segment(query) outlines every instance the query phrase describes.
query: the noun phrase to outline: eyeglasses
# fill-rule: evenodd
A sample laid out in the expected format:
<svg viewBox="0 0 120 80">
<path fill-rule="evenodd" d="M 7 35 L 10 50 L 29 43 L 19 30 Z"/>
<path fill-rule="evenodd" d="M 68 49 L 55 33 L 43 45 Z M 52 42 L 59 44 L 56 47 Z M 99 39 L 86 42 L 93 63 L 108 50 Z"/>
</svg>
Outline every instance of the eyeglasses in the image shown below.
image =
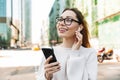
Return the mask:
<svg viewBox="0 0 120 80">
<path fill-rule="evenodd" d="M 68 26 L 70 26 L 71 25 L 73 21 L 79 23 L 80 25 L 80 22 L 76 20 L 69 18 L 64 18 L 64 19 L 60 17 L 59 17 L 57 18 L 56 19 L 57 24 L 59 22 L 60 22 L 64 21 L 64 24 Z"/>
</svg>

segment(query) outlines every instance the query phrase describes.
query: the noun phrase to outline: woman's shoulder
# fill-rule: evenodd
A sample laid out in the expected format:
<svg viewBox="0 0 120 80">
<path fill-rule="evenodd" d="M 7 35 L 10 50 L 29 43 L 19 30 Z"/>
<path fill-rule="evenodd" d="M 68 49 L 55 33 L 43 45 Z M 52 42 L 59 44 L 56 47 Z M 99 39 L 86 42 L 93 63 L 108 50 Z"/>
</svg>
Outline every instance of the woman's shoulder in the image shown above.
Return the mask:
<svg viewBox="0 0 120 80">
<path fill-rule="evenodd" d="M 82 46 L 80 47 L 84 50 L 91 51 L 96 51 L 96 49 L 92 47 L 88 48 Z"/>
<path fill-rule="evenodd" d="M 81 45 L 80 50 L 81 53 L 92 54 L 92 53 L 95 54 L 97 53 L 97 50 L 94 48 L 87 48 L 82 46 Z"/>
</svg>

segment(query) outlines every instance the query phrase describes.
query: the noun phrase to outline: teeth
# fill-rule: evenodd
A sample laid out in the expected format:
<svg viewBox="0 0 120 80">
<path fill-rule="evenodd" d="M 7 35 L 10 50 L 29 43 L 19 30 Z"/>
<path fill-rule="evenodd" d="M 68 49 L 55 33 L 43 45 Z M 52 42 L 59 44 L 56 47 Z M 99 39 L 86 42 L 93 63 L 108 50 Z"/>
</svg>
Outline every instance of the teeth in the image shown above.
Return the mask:
<svg viewBox="0 0 120 80">
<path fill-rule="evenodd" d="M 66 30 L 64 29 L 59 29 L 62 30 Z"/>
</svg>

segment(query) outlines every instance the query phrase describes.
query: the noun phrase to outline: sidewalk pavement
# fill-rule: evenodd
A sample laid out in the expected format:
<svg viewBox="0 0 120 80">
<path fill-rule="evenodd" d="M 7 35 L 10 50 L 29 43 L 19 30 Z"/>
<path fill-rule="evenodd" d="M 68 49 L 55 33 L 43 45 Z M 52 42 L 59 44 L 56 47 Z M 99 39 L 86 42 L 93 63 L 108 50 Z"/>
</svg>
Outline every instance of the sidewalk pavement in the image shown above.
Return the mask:
<svg viewBox="0 0 120 80">
<path fill-rule="evenodd" d="M 0 76 L 0 80 L 36 80 L 35 71 L 36 65 L 37 67 L 40 63 L 42 54 L 41 55 L 41 51 L 24 50 L 20 51 L 22 50 L 0 50 L 0 74 L 1 72 Z"/>
<path fill-rule="evenodd" d="M 41 56 L 44 56 L 41 53 L 41 51 L 24 50 L 23 50 L 0 50 L 0 74 L 1 72 L 0 76 L 0 80 L 36 80 L 35 75 L 36 75 L 35 72 L 35 67 L 39 65 L 41 60 Z M 104 60 L 103 64 L 104 63 L 106 63 L 117 62 L 116 58 L 115 60 L 115 55 L 114 58 L 111 60 Z M 115 54 L 120 54 L 120 50 L 115 50 L 115 52 L 114 50 Z"/>
<path fill-rule="evenodd" d="M 35 66 L 39 65 L 42 58 L 41 59 L 42 54 L 40 50 L 39 51 L 27 50 L 0 50 L 0 67 L 11 67 L 26 66 Z"/>
<path fill-rule="evenodd" d="M 0 66 L 0 74 L 1 72 L 0 76 L 0 80 L 36 80 L 35 75 L 34 66 L 24 67 L 26 66 L 22 67 L 24 66 L 20 67 L 9 67 L 1 68 Z"/>
</svg>

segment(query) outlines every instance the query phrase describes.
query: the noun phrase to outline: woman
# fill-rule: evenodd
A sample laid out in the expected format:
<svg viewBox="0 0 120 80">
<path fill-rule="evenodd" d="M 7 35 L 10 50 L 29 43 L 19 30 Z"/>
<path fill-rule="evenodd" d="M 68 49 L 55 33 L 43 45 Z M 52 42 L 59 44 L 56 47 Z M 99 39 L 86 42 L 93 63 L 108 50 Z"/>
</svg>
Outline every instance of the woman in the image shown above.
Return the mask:
<svg viewBox="0 0 120 80">
<path fill-rule="evenodd" d="M 58 34 L 63 40 L 62 44 L 61 44 L 58 46 L 52 47 L 54 48 L 54 52 L 57 59 L 57 62 L 51 63 L 49 65 L 49 63 L 52 58 L 52 56 L 49 57 L 45 60 L 44 58 L 40 66 L 37 78 L 37 80 L 97 80 L 97 59 L 96 50 L 92 48 L 90 48 L 89 37 L 87 24 L 85 20 L 85 19 L 82 14 L 78 9 L 74 8 L 66 8 L 62 13 L 60 17 L 56 19 L 56 26 Z"/>
</svg>

